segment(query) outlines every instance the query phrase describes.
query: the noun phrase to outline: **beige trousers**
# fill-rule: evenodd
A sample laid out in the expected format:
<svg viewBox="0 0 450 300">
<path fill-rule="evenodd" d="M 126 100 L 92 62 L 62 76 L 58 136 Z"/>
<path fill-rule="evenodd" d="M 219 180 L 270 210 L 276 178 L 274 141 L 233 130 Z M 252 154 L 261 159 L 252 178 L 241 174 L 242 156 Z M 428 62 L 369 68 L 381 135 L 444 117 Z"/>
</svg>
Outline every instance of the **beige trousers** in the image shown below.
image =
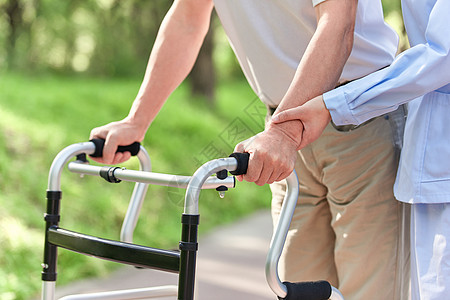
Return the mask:
<svg viewBox="0 0 450 300">
<path fill-rule="evenodd" d="M 299 152 L 296 166 L 300 187 L 300 193 L 297 205 L 280 262 L 279 272 L 282 279 L 293 282 L 319 280 L 327 280 L 342 292 L 346 300 L 368 300 L 373 299 L 394 300 L 407 299 L 409 286 L 409 216 L 406 205 L 396 201 L 393 195 L 393 188 L 398 162 L 398 155 L 393 146 L 393 134 L 389 121 L 383 117 L 378 117 L 364 126 L 348 132 L 339 132 L 330 124 L 319 139 Z M 270 186 L 273 194 L 272 209 L 274 224 L 277 222 L 285 192 L 285 182 L 281 181 Z"/>
</svg>

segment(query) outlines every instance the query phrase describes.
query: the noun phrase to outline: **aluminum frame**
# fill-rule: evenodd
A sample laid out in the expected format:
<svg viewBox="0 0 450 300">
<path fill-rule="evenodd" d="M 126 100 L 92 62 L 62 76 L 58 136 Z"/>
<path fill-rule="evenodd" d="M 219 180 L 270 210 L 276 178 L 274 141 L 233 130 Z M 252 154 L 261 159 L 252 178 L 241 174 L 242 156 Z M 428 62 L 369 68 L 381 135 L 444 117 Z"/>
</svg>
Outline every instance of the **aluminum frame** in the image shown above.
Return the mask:
<svg viewBox="0 0 450 300">
<path fill-rule="evenodd" d="M 136 182 L 127 212 L 121 229 L 120 240 L 123 242 L 131 243 L 133 234 L 146 192 L 148 188 L 148 184 L 152 184 L 182 188 L 193 189 L 188 186 L 199 186 L 194 184 L 199 181 L 193 176 L 179 176 L 155 173 L 151 173 L 151 160 L 146 150 L 141 146 L 137 156 L 140 163 L 140 171 L 121 169 L 116 169 L 113 174 L 118 180 L 132 181 Z M 91 142 L 72 144 L 60 151 L 53 161 L 49 173 L 47 190 L 54 193 L 61 192 L 61 181 L 62 171 L 67 163 L 70 172 L 86 175 L 98 175 L 102 167 L 87 165 L 77 161 L 69 163 L 69 160 L 80 154 L 85 154 L 89 155 L 95 153 L 95 145 Z M 144 297 L 151 298 L 165 296 L 177 296 L 177 286 L 168 286 L 165 288 L 155 287 L 136 290 L 113 291 L 109 292 L 75 295 L 64 297 L 64 299 L 113 299 L 119 295 L 123 299 L 135 299 Z M 223 180 L 216 178 L 210 177 L 201 179 L 202 184 L 197 188 L 202 189 L 211 189 L 223 186 L 230 188 L 236 187 L 234 177 L 228 177 Z M 43 281 L 42 290 L 42 300 L 51 300 L 55 299 L 56 281 Z M 69 234 L 77 235 L 79 233 L 72 233 L 63 229 L 57 229 L 49 228 L 47 235 L 51 238 L 59 238 L 61 233 L 56 232 L 63 232 Z M 226 167 L 230 170 L 234 170 L 236 166 L 235 159 L 227 159 Z M 193 202 L 198 206 L 198 200 Z M 209 176 L 216 172 L 211 172 Z"/>
<path fill-rule="evenodd" d="M 161 174 L 151 172 L 151 160 L 146 150 L 142 146 L 137 156 L 140 162 L 140 171 L 128 170 L 119 168 L 114 170 L 114 175 L 117 179 L 136 182 L 127 212 L 122 226 L 120 238 L 123 242 L 132 243 L 132 237 L 147 189 L 149 184 L 186 188 L 184 215 L 195 216 L 199 214 L 198 203 L 199 195 L 201 189 L 223 186 L 230 188 L 235 186 L 234 177 L 227 177 L 224 181 L 210 176 L 222 170 L 233 171 L 237 169 L 237 162 L 235 158 L 221 158 L 206 163 L 197 170 L 192 177 Z M 284 245 L 298 197 L 298 178 L 294 171 L 286 180 L 287 184 L 287 190 L 284 200 L 278 224 L 275 228 L 266 262 L 266 276 L 269 286 L 276 295 L 282 298 L 287 296 L 287 288 L 280 280 L 277 267 Z M 80 174 L 99 175 L 101 167 L 86 165 L 75 162 L 68 163 L 71 158 L 79 154 L 93 154 L 96 146 L 91 142 L 72 144 L 64 149 L 55 157 L 50 169 L 48 184 L 48 191 L 61 192 L 61 176 L 63 168 L 67 163 L 69 171 Z M 151 298 L 166 296 L 177 296 L 177 286 L 164 286 L 139 289 L 107 292 L 66 296 L 63 300 L 100 299 L 136 299 L 144 297 Z M 55 296 L 55 281 L 43 281 L 42 300 L 53 300 Z M 340 300 L 344 299 L 338 290 L 332 286 L 332 300 Z"/>
</svg>

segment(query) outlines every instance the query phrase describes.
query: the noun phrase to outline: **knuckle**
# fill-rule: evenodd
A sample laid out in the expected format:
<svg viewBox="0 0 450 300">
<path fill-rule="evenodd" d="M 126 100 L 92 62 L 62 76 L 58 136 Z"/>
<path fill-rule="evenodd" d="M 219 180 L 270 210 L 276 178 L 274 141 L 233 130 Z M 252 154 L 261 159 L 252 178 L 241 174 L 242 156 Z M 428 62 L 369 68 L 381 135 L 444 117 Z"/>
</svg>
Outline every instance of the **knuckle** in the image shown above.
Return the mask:
<svg viewBox="0 0 450 300">
<path fill-rule="evenodd" d="M 251 182 L 255 182 L 257 178 L 254 177 L 256 176 L 248 175 L 244 175 L 243 178 L 245 181 Z"/>
</svg>

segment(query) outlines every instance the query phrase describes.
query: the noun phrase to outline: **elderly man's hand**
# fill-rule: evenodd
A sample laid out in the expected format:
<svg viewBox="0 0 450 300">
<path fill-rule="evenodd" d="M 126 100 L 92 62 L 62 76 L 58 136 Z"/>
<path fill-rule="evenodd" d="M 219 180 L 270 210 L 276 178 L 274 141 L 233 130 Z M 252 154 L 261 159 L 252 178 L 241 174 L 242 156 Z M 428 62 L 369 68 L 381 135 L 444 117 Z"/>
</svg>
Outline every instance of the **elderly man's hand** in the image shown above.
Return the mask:
<svg viewBox="0 0 450 300">
<path fill-rule="evenodd" d="M 297 151 L 300 144 L 303 127 L 301 121 L 295 120 L 289 122 L 285 122 L 281 124 L 268 124 L 266 130 L 249 139 L 238 144 L 235 148 L 235 152 L 245 152 L 250 154 L 248 169 L 246 174 L 237 177 L 239 181 L 245 180 L 250 182 L 254 182 L 258 185 L 270 184 L 276 181 L 279 181 L 287 177 L 292 173 L 296 159 Z"/>
<path fill-rule="evenodd" d="M 129 159 L 132 155 L 128 152 L 118 152 L 116 153 L 118 146 L 124 146 L 129 145 L 135 142 L 141 142 L 145 135 L 146 127 L 138 124 L 126 118 L 126 119 L 117 122 L 113 122 L 103 126 L 93 129 L 90 134 L 90 139 L 100 138 L 105 140 L 105 143 L 103 151 L 103 156 L 98 158 L 91 158 L 95 161 L 106 164 L 116 164 L 121 163 Z"/>
</svg>

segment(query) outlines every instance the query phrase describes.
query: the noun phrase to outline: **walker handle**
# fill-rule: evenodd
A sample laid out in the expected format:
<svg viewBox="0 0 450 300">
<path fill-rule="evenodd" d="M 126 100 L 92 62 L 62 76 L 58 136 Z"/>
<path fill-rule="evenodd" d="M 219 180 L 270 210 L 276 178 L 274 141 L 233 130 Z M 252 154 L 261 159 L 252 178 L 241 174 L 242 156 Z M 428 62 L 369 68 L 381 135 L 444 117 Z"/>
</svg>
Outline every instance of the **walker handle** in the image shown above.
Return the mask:
<svg viewBox="0 0 450 300">
<path fill-rule="evenodd" d="M 332 292 L 332 288 L 330 284 L 326 281 L 315 281 L 313 282 L 304 282 L 294 283 L 286 282 L 282 283 L 287 287 L 287 294 L 285 298 L 278 297 L 278 299 L 283 300 L 327 300 L 331 298 Z"/>
<path fill-rule="evenodd" d="M 237 166 L 236 170 L 229 172 L 233 175 L 242 175 L 246 174 L 248 167 L 249 158 L 250 154 L 248 153 L 244 153 L 234 152 L 236 153 L 232 153 L 229 157 L 234 157 L 237 161 Z"/>
<path fill-rule="evenodd" d="M 116 152 L 126 152 L 126 151 L 130 152 L 132 156 L 136 156 L 140 150 L 140 143 L 138 142 L 133 142 L 135 143 L 125 146 L 119 146 Z M 95 152 L 89 156 L 94 157 L 102 157 L 105 140 L 103 139 L 93 139 L 89 141 L 95 144 Z"/>
</svg>

